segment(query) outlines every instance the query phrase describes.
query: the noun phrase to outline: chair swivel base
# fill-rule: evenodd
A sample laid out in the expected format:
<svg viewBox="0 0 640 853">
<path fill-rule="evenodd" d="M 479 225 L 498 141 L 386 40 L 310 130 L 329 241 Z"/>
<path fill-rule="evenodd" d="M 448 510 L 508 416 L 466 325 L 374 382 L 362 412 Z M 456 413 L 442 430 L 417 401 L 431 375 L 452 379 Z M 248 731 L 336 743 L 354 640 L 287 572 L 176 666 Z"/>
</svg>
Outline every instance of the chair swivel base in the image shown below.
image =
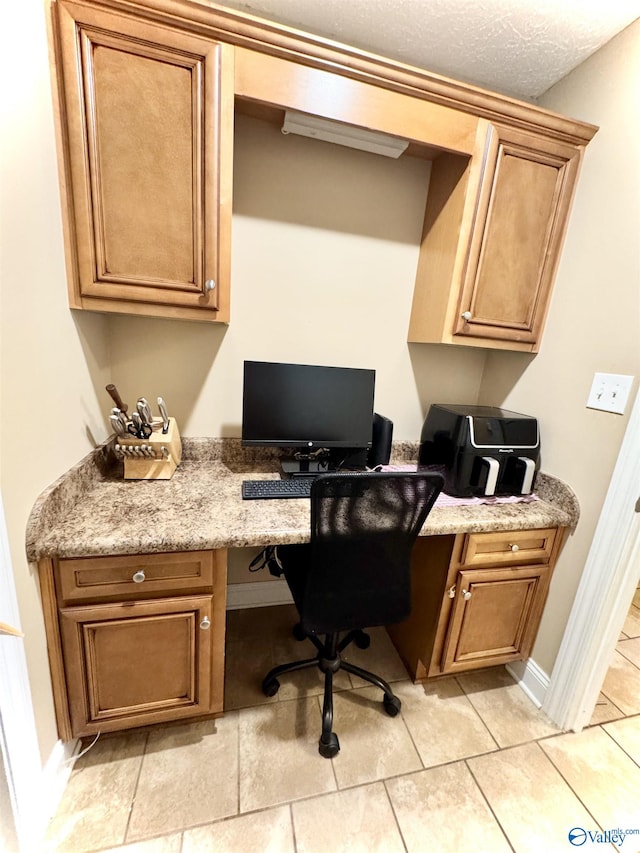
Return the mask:
<svg viewBox="0 0 640 853">
<path fill-rule="evenodd" d="M 262 683 L 263 694 L 270 697 L 275 696 L 280 687 L 279 676 L 286 673 L 317 666 L 325 675 L 322 732 L 319 741 L 318 751 L 322 757 L 331 758 L 338 754 L 340 747 L 337 735 L 332 731 L 333 721 L 333 676 L 339 669 L 343 669 L 380 688 L 383 692 L 383 704 L 385 712 L 394 718 L 401 710 L 401 701 L 392 691 L 388 683 L 375 674 L 361 668 L 341 658 L 340 653 L 352 640 L 362 649 L 369 646 L 369 637 L 361 631 L 352 632 L 337 646 L 335 635 L 328 635 L 324 645 L 315 635 L 307 634 L 301 637 L 302 629 L 297 624 L 294 629 L 294 635 L 298 639 L 309 638 L 319 651 L 316 657 L 288 663 L 277 666 L 268 672 Z M 326 656 L 329 651 L 334 653 L 333 657 Z"/>
</svg>

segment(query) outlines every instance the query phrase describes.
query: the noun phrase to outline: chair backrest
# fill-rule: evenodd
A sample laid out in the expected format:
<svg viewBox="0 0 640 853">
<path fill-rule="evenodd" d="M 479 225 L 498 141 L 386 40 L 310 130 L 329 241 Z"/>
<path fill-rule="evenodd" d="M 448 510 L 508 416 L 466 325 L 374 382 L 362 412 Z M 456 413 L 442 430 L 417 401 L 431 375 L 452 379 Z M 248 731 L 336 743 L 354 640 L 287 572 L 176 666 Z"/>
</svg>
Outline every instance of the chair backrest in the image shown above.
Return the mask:
<svg viewBox="0 0 640 853">
<path fill-rule="evenodd" d="M 443 477 L 438 473 L 382 472 L 361 474 L 331 474 L 319 476 L 313 483 L 311 491 L 311 538 L 310 563 L 301 615 L 302 623 L 306 629 L 322 633 L 389 624 L 404 620 L 411 611 L 410 563 L 412 547 L 443 485 Z"/>
</svg>

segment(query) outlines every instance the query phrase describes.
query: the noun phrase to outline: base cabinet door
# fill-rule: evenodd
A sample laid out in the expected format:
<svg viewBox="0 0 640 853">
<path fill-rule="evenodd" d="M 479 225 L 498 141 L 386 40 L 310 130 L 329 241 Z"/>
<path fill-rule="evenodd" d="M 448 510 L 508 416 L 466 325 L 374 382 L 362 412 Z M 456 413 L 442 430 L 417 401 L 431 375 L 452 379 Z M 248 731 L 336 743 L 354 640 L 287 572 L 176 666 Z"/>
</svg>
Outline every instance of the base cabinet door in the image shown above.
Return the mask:
<svg viewBox="0 0 640 853">
<path fill-rule="evenodd" d="M 518 568 L 506 568 L 460 571 L 455 588 L 451 590 L 453 601 L 442 661 L 442 674 L 505 663 L 526 658 L 531 650 L 546 596 L 549 580 L 549 567 L 543 565 Z"/>
<path fill-rule="evenodd" d="M 75 737 L 105 731 L 109 731 L 211 713 L 212 649 L 212 595 L 63 608 L 60 612 L 60 625 L 72 731 Z"/>
</svg>

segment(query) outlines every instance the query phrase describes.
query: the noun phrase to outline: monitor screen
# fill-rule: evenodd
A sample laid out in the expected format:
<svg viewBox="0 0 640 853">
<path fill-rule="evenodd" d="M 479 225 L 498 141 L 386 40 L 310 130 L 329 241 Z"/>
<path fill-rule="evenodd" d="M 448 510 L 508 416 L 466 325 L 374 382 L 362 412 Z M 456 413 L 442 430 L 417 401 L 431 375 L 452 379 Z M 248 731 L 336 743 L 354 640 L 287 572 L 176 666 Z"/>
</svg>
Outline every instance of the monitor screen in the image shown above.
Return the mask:
<svg viewBox="0 0 640 853">
<path fill-rule="evenodd" d="M 371 447 L 374 397 L 375 371 L 366 369 L 316 366 L 266 362 L 244 361 L 242 444 L 246 446 L 277 446 L 315 449 L 322 448 L 367 448 Z"/>
</svg>

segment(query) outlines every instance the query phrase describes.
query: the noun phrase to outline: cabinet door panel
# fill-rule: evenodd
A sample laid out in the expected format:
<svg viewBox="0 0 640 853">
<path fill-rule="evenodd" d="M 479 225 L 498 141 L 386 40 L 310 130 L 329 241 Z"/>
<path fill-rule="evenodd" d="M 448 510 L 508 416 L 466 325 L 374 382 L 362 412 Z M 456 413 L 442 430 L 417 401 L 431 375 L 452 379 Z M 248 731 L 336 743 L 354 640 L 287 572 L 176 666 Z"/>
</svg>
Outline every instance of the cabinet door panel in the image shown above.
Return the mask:
<svg viewBox="0 0 640 853">
<path fill-rule="evenodd" d="M 535 345 L 541 334 L 564 233 L 579 162 L 579 149 L 505 128 L 494 128 L 490 143 L 455 330 L 456 335 L 509 341 Z"/>
<path fill-rule="evenodd" d="M 232 87 L 231 48 L 156 25 L 65 2 L 58 7 L 64 97 L 78 280 L 73 291 L 73 307 L 97 307 L 101 310 L 131 310 L 143 313 L 140 303 L 179 309 L 196 309 L 204 316 L 226 310 L 229 247 L 230 193 L 225 189 L 231 180 Z M 204 286 L 208 278 L 219 285 L 209 292 Z"/>
<path fill-rule="evenodd" d="M 128 604 L 112 604 L 67 608 L 59 612 L 73 736 L 142 725 L 208 713 L 211 709 L 212 630 L 200 627 L 204 619 L 211 620 L 213 611 L 211 595 L 137 602 Z"/>
<path fill-rule="evenodd" d="M 456 584 L 454 602 L 445 643 L 442 664 L 442 673 L 466 670 L 521 659 L 527 656 L 532 646 L 549 585 L 549 568 L 545 566 L 529 566 L 520 568 L 460 571 Z"/>
</svg>

